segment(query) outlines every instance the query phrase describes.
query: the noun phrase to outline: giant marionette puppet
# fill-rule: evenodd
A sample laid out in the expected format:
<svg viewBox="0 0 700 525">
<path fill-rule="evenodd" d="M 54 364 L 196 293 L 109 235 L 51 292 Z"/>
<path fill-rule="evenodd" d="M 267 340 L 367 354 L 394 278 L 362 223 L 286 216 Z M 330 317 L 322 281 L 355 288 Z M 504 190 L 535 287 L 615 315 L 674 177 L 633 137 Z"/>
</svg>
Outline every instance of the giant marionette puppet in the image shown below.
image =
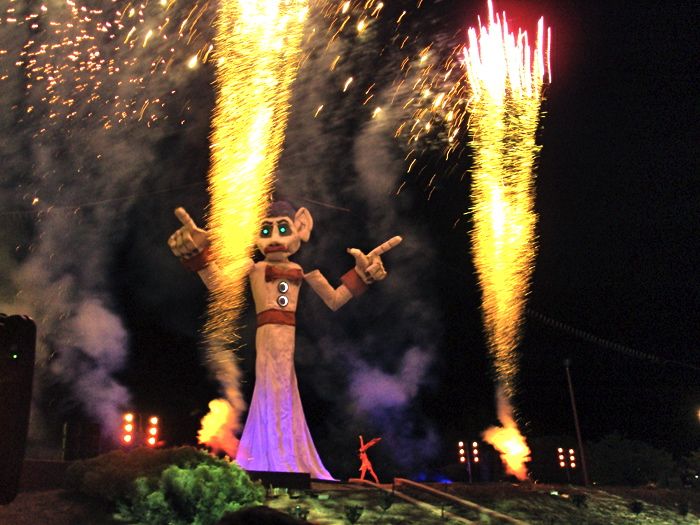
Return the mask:
<svg viewBox="0 0 700 525">
<path fill-rule="evenodd" d="M 331 310 L 337 310 L 352 298 L 361 295 L 371 283 L 386 278 L 386 273 L 380 256 L 401 242 L 401 237 L 394 237 L 366 254 L 355 248 L 347 249 L 355 259 L 355 266 L 341 278 L 342 284 L 334 289 L 318 269 L 305 274 L 300 265 L 288 259 L 299 250 L 301 243 L 309 240 L 314 222 L 307 208 L 296 209 L 285 200 L 272 203 L 261 226 L 256 245 L 265 258 L 259 262 L 249 261 L 248 274 L 257 315 L 256 346 L 256 380 L 247 418 L 235 459 L 242 468 L 249 470 L 294 472 L 307 472 L 315 479 L 333 479 L 321 462 L 310 435 L 301 404 L 294 367 L 295 317 L 300 286 L 305 280 Z M 190 269 L 197 272 L 209 289 L 216 287 L 217 267 L 208 257 L 209 239 L 208 232 L 198 227 L 182 207 L 174 211 L 183 226 L 170 237 L 168 243 L 172 251 Z"/>
</svg>

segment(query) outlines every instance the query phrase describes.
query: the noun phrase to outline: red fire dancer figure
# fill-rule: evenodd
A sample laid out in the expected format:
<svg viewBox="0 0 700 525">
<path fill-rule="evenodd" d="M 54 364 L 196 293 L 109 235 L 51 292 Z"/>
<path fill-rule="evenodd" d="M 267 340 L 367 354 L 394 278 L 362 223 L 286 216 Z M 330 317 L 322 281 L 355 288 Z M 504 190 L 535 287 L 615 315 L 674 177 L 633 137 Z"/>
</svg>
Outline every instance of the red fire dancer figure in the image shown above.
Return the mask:
<svg viewBox="0 0 700 525">
<path fill-rule="evenodd" d="M 305 281 L 332 310 L 336 310 L 353 298 L 364 292 L 368 285 L 385 278 L 387 274 L 380 256 L 401 242 L 401 237 L 394 237 L 366 254 L 354 248 L 348 250 L 355 260 L 355 266 L 341 278 L 342 284 L 335 289 L 317 269 L 305 274 L 300 265 L 289 260 L 310 237 L 314 222 L 309 210 L 302 207 L 297 209 L 285 201 L 272 202 L 258 233 L 256 244 L 264 259 L 258 262 L 249 261 L 248 274 L 257 316 L 256 347 L 256 383 L 236 457 L 238 465 L 248 470 L 307 472 L 315 479 L 333 479 L 323 465 L 312 441 L 301 404 L 294 367 L 295 331 L 295 317 L 300 287 Z M 210 261 L 208 255 L 210 242 L 208 232 L 198 227 L 184 209 L 178 208 L 175 213 L 183 225 L 169 239 L 170 248 L 189 269 L 197 272 L 208 288 L 215 289 L 222 278 L 215 261 Z"/>
<path fill-rule="evenodd" d="M 360 479 L 364 481 L 366 472 L 369 471 L 377 484 L 379 483 L 378 477 L 374 471 L 366 451 L 380 441 L 382 438 L 374 438 L 365 444 L 362 435 L 359 436 L 360 443 L 360 447 L 358 451 L 361 464 L 359 469 L 360 471 Z"/>
</svg>

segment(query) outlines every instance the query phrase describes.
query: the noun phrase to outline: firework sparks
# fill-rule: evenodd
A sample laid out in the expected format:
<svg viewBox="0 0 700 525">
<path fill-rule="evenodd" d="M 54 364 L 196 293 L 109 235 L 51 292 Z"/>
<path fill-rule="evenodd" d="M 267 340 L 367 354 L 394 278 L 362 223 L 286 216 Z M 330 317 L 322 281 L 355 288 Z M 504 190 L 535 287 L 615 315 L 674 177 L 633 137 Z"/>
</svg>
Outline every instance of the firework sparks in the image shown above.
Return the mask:
<svg viewBox="0 0 700 525">
<path fill-rule="evenodd" d="M 222 277 L 210 300 L 208 319 L 205 329 L 210 349 L 209 357 L 234 415 L 219 420 L 231 436 L 239 428 L 238 416 L 243 407 L 238 381 L 240 374 L 225 345 L 236 342 L 238 337 L 234 322 L 244 302 L 245 279 L 258 228 L 264 216 L 273 181 L 273 174 L 281 152 L 289 105 L 290 88 L 299 64 L 303 27 L 308 8 L 305 0 L 282 2 L 274 0 L 253 3 L 242 0 L 229 0 L 222 3 L 217 19 L 215 40 L 217 63 L 217 102 L 213 118 L 209 188 L 211 199 L 209 223 L 213 253 L 222 272 Z"/>
<path fill-rule="evenodd" d="M 488 26 L 482 26 L 479 33 L 473 28 L 468 29 L 469 43 L 463 52 L 463 62 L 471 92 L 469 104 L 471 144 L 473 150 L 472 193 L 474 227 L 471 234 L 473 254 L 482 293 L 482 311 L 489 347 L 497 377 L 498 416 L 502 426 L 487 430 L 483 436 L 500 451 L 509 472 L 524 480 L 527 474 L 524 464 L 529 457 L 529 450 L 517 427 L 510 402 L 514 392 L 518 366 L 516 351 L 520 338 L 525 305 L 535 258 L 534 163 L 540 147 L 536 144 L 535 134 L 540 114 L 540 104 L 545 76 L 543 33 L 543 19 L 539 21 L 537 42 L 532 60 L 527 34 L 519 29 L 517 36 L 509 32 L 505 16 L 494 15 L 490 0 Z"/>
<path fill-rule="evenodd" d="M 198 30 L 197 24 L 208 12 L 208 3 L 197 3 L 190 10 L 176 9 L 175 2 L 144 2 L 137 4 L 124 0 L 112 0 L 99 7 L 76 0 L 29 5 L 10 0 L 4 17 L 0 16 L 0 27 L 11 25 L 23 32 L 24 43 L 14 59 L 14 67 L 22 68 L 27 96 L 34 93 L 35 104 L 46 106 L 50 124 L 96 117 L 106 129 L 131 119 L 143 121 L 149 126 L 167 116 L 166 103 L 176 93 L 156 80 L 157 76 L 165 75 L 172 66 L 184 62 L 180 54 L 195 47 L 197 55 L 205 62 L 209 44 L 206 36 Z M 0 49 L 0 55 L 10 55 L 10 49 Z M 25 109 L 28 114 L 36 109 L 32 104 Z M 8 75 L 0 75 L 1 81 Z"/>
</svg>

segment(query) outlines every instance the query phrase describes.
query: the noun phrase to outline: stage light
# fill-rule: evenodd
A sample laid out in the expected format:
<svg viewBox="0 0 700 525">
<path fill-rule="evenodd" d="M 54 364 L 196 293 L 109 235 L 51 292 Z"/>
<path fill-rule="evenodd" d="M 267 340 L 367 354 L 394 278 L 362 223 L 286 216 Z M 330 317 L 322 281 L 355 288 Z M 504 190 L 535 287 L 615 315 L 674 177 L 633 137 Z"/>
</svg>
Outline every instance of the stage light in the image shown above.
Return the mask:
<svg viewBox="0 0 700 525">
<path fill-rule="evenodd" d="M 148 421 L 149 425 L 146 434 L 148 436 L 146 440 L 147 445 L 154 447 L 157 443 L 159 417 L 155 416 L 151 416 Z"/>
<path fill-rule="evenodd" d="M 575 450 L 571 448 L 567 449 L 568 453 L 568 459 L 565 453 L 565 449 L 561 447 L 557 448 L 558 460 L 560 468 L 567 468 L 576 469 L 576 459 Z"/>
<path fill-rule="evenodd" d="M 126 445 L 130 445 L 133 443 L 134 435 L 134 421 L 135 417 L 133 413 L 129 412 L 123 414 L 122 432 L 122 442 Z"/>
</svg>

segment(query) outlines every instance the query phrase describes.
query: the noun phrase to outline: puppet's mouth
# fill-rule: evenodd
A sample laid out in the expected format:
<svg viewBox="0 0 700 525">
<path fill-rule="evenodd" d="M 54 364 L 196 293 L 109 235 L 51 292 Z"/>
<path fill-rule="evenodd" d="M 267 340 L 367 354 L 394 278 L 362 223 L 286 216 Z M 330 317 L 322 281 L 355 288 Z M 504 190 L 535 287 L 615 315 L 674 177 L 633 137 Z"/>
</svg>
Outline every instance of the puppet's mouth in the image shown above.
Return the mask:
<svg viewBox="0 0 700 525">
<path fill-rule="evenodd" d="M 265 247 L 264 252 L 266 254 L 278 252 L 288 252 L 287 248 L 284 244 L 274 243 Z"/>
</svg>

